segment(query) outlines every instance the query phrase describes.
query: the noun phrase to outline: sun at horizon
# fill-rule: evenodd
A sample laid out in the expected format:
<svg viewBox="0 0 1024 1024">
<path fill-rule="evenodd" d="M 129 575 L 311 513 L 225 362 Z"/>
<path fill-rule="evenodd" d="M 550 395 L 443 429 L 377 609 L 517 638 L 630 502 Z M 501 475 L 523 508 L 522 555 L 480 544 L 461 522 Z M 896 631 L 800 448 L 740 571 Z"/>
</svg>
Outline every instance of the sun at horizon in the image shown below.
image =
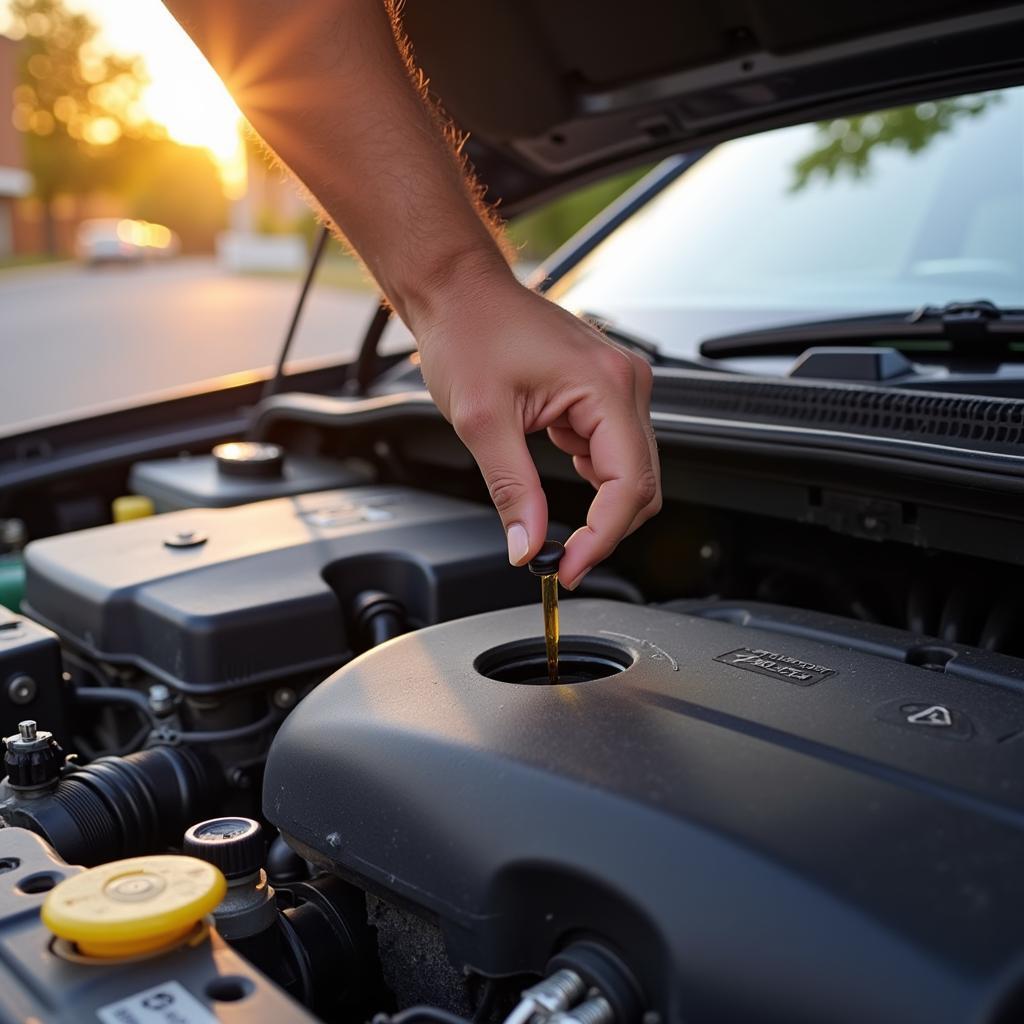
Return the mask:
<svg viewBox="0 0 1024 1024">
<path fill-rule="evenodd" d="M 159 0 L 64 0 L 68 9 L 88 14 L 101 29 L 96 43 L 100 49 L 124 55 L 136 55 L 142 58 L 150 80 L 145 87 L 141 99 L 146 114 L 177 142 L 206 148 L 216 161 L 225 192 L 232 199 L 244 194 L 246 183 L 246 161 L 242 130 L 243 118 L 228 91 L 195 45 Z"/>
</svg>

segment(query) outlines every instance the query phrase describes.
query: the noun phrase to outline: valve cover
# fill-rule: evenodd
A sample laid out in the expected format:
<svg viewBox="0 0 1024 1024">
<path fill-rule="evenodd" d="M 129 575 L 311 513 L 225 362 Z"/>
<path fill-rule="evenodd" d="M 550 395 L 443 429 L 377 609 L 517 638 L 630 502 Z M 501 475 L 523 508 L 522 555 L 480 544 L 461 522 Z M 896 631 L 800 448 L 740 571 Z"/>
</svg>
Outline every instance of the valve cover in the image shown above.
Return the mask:
<svg viewBox="0 0 1024 1024">
<path fill-rule="evenodd" d="M 133 666 L 181 690 L 201 694 L 277 682 L 305 672 L 321 678 L 352 656 L 351 601 L 365 588 L 385 590 L 404 606 L 413 625 L 441 621 L 477 610 L 516 604 L 533 592 L 532 581 L 510 568 L 502 527 L 491 507 L 400 487 L 376 486 L 300 495 L 230 508 L 205 508 L 176 512 L 36 541 L 26 548 L 26 612 L 95 660 Z"/>
<path fill-rule="evenodd" d="M 606 943 L 633 968 L 649 1003 L 666 1021 L 927 1022 L 1004 1019 L 994 1010 L 1024 948 L 1024 713 L 1015 661 L 977 652 L 957 657 L 958 675 L 907 664 L 897 646 L 859 636 L 847 646 L 668 611 L 594 600 L 563 602 L 563 647 L 575 675 L 603 677 L 558 686 L 500 681 L 531 676 L 515 666 L 539 654 L 540 611 L 537 605 L 494 612 L 420 630 L 369 652 L 339 671 L 301 703 L 274 740 L 265 778 L 264 812 L 300 852 L 386 898 L 412 906 L 439 921 L 455 964 L 498 975 L 541 970 L 562 945 L 580 935 Z"/>
</svg>

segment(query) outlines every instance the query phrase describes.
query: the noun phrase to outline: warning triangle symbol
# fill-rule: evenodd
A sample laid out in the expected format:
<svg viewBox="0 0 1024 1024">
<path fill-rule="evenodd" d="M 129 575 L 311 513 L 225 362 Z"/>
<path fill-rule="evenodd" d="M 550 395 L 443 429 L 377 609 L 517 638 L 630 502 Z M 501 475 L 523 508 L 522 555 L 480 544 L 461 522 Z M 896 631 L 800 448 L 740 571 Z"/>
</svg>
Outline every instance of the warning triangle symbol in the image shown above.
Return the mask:
<svg viewBox="0 0 1024 1024">
<path fill-rule="evenodd" d="M 906 718 L 909 723 L 941 727 L 952 727 L 952 717 L 948 708 L 940 705 L 934 705 L 912 714 Z"/>
</svg>

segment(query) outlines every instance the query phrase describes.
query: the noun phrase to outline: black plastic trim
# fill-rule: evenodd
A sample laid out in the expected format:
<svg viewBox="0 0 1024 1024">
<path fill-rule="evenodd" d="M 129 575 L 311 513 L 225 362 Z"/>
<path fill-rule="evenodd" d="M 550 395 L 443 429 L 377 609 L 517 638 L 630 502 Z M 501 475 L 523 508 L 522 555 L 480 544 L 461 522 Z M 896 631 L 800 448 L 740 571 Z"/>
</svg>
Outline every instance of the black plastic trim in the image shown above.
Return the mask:
<svg viewBox="0 0 1024 1024">
<path fill-rule="evenodd" d="M 784 381 L 681 370 L 657 371 L 652 419 L 661 440 L 701 438 L 705 443 L 749 449 L 751 445 L 771 445 L 791 456 L 801 451 L 841 458 L 881 460 L 892 468 L 898 461 L 899 472 L 930 476 L 942 473 L 964 476 L 975 486 L 1002 485 L 1019 492 L 1024 488 L 1024 404 L 1022 400 L 915 392 L 858 385 Z M 315 424 L 325 428 L 360 427 L 412 419 L 441 421 L 441 415 L 425 391 L 414 391 L 359 401 L 298 394 L 279 395 L 256 411 L 257 434 L 265 438 L 273 425 L 289 421 Z M 963 435 L 977 431 L 979 421 L 1003 438 L 999 441 Z"/>
<path fill-rule="evenodd" d="M 660 144 L 652 138 L 627 150 L 596 154 L 581 165 L 560 169 L 546 168 L 526 157 L 512 145 L 489 141 L 478 133 L 472 136 L 466 150 L 478 173 L 507 216 L 611 174 L 678 153 L 711 147 L 730 139 L 800 123 L 1020 84 L 1024 71 L 1014 30 L 1019 22 L 1018 5 L 1007 5 L 1005 9 L 937 21 L 920 30 L 920 43 L 881 51 L 876 48 L 885 35 L 864 37 L 856 44 L 860 52 L 847 52 L 841 61 L 820 61 L 788 72 L 780 68 L 757 70 L 765 54 L 744 55 L 736 63 L 754 65 L 741 76 L 747 91 L 756 93 L 755 85 L 782 86 L 782 95 L 761 103 L 699 119 L 688 117 L 680 121 L 676 111 L 688 98 L 703 99 L 707 108 L 718 109 L 712 101 L 735 86 L 709 82 L 703 90 L 697 79 L 712 69 L 697 70 L 687 89 L 674 96 L 661 96 L 633 106 L 633 120 L 663 114 L 669 123 L 681 126 Z M 588 114 L 590 118 L 629 116 L 621 109 L 603 115 Z"/>
<path fill-rule="evenodd" d="M 921 443 L 929 448 L 940 446 L 950 451 L 967 450 L 993 455 L 997 453 L 1024 456 L 1024 400 L 915 390 L 847 382 L 783 380 L 699 371 L 667 370 L 656 375 L 655 402 L 665 411 L 694 414 L 718 419 L 805 428 L 835 434 L 854 434 L 892 441 Z"/>
</svg>

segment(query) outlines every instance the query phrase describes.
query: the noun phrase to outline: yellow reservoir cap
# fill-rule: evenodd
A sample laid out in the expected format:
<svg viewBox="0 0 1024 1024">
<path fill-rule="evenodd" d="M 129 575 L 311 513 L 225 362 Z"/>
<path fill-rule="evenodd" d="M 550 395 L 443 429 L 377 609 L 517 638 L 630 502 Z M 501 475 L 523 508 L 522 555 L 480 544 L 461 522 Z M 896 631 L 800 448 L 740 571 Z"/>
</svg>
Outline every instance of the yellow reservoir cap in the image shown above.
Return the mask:
<svg viewBox="0 0 1024 1024">
<path fill-rule="evenodd" d="M 170 946 L 186 936 L 200 920 L 220 903 L 226 891 L 226 879 L 217 867 L 196 858 L 177 855 L 153 855 L 115 861 L 67 878 L 48 893 L 42 907 L 42 921 L 54 934 L 75 944 L 82 955 L 103 958 L 133 956 Z"/>
<path fill-rule="evenodd" d="M 123 495 L 114 499 L 111 506 L 113 522 L 123 522 L 155 515 L 155 506 L 150 498 L 140 495 Z"/>
</svg>

